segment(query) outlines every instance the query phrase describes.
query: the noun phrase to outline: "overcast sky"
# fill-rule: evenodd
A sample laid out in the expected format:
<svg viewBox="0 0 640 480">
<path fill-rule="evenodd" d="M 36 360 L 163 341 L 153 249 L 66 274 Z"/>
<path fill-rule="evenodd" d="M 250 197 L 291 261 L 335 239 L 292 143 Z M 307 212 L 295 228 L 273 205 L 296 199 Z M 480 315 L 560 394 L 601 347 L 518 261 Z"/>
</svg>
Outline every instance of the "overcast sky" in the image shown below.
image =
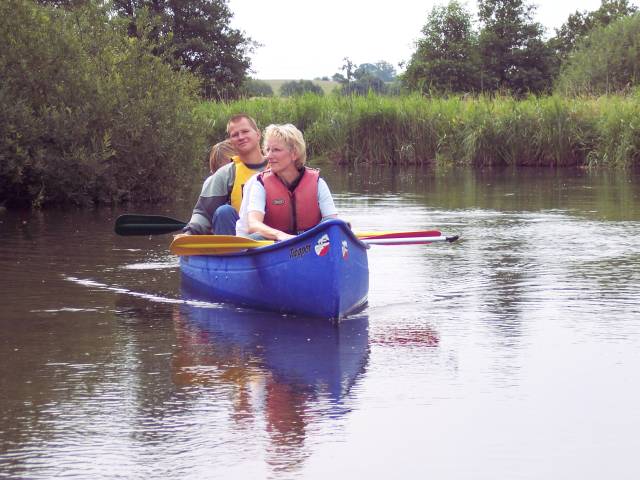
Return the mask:
<svg viewBox="0 0 640 480">
<path fill-rule="evenodd" d="M 390 0 L 386 1 L 368 0 L 229 0 L 228 5 L 234 15 L 232 26 L 244 31 L 248 36 L 263 45 L 252 55 L 252 77 L 260 79 L 310 79 L 326 76 L 330 77 L 341 69 L 343 57 L 349 57 L 355 64 L 372 63 L 383 60 L 397 67 L 399 62 L 409 60 L 432 6 L 446 4 L 448 1 L 426 0 Z M 569 15 L 577 10 L 593 11 L 600 6 L 602 0 L 533 0 L 532 4 L 537 5 L 536 20 L 545 26 L 549 36 L 564 23 Z M 475 14 L 477 2 L 473 0 L 465 2 Z"/>
</svg>

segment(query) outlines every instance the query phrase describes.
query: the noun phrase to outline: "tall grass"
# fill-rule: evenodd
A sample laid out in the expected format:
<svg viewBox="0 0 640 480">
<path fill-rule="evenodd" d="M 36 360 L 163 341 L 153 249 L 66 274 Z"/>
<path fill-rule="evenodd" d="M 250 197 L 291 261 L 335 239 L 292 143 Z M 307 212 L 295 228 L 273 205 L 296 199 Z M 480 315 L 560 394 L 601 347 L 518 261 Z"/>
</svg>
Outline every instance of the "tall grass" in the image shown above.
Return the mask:
<svg viewBox="0 0 640 480">
<path fill-rule="evenodd" d="M 640 161 L 640 96 L 566 98 L 561 96 L 531 97 L 519 100 L 510 97 L 446 98 L 426 98 L 419 95 L 388 97 L 371 94 L 358 97 L 308 95 L 294 98 L 266 98 L 243 100 L 229 104 L 207 103 L 201 105 L 198 112 L 209 121 L 211 144 L 224 136 L 224 128 L 229 115 L 242 111 L 254 116 L 262 127 L 270 123 L 292 122 L 304 131 L 311 155 L 327 157 L 341 164 L 439 164 L 477 166 L 573 166 L 604 165 L 622 167 L 638 165 Z"/>
</svg>

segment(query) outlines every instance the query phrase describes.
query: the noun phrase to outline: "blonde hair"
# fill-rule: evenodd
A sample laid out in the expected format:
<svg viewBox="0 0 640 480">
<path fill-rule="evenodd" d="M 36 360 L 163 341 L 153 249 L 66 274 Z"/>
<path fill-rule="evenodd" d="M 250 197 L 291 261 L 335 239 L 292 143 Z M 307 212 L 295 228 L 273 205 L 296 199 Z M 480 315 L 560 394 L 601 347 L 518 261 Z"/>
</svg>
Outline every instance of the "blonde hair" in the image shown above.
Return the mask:
<svg viewBox="0 0 640 480">
<path fill-rule="evenodd" d="M 213 173 L 223 166 L 231 161 L 231 157 L 236 155 L 237 153 L 231 144 L 230 140 L 225 140 L 212 146 L 210 153 L 209 159 L 210 169 L 211 173 Z"/>
<path fill-rule="evenodd" d="M 306 145 L 302 133 L 293 124 L 285 124 L 281 125 L 271 124 L 265 128 L 263 137 L 265 146 L 269 138 L 275 138 L 281 140 L 287 147 L 291 151 L 296 153 L 297 157 L 295 161 L 295 165 L 297 169 L 302 169 L 306 162 Z"/>
</svg>

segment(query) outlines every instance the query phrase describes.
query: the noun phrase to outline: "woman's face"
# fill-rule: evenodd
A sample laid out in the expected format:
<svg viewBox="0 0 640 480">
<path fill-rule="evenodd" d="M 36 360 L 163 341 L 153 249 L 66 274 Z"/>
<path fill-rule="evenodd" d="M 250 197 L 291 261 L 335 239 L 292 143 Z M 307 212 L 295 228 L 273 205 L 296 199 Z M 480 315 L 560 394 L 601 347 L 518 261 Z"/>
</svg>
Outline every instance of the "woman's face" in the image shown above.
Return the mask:
<svg viewBox="0 0 640 480">
<path fill-rule="evenodd" d="M 297 157 L 295 151 L 290 150 L 282 140 L 274 137 L 271 137 L 266 140 L 264 148 L 264 155 L 272 171 L 277 174 L 288 171 L 293 172 L 297 171 L 295 164 Z"/>
</svg>

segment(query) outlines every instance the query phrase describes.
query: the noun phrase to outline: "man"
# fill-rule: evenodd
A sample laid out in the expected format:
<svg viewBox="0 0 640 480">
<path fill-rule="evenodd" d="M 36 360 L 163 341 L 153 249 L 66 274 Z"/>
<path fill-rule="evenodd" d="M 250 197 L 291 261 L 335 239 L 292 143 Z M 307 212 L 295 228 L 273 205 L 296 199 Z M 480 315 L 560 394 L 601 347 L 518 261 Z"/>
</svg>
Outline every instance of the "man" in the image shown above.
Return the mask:
<svg viewBox="0 0 640 480">
<path fill-rule="evenodd" d="M 231 162 L 218 169 L 215 173 L 206 179 L 189 223 L 183 230 L 184 234 L 208 234 L 235 235 L 235 227 L 242 198 L 242 189 L 247 180 L 255 174 L 263 171 L 267 164 L 262 155 L 260 148 L 261 135 L 254 119 L 245 114 L 238 114 L 231 117 L 227 125 L 227 134 L 231 143 L 237 154 L 233 157 Z"/>
</svg>

